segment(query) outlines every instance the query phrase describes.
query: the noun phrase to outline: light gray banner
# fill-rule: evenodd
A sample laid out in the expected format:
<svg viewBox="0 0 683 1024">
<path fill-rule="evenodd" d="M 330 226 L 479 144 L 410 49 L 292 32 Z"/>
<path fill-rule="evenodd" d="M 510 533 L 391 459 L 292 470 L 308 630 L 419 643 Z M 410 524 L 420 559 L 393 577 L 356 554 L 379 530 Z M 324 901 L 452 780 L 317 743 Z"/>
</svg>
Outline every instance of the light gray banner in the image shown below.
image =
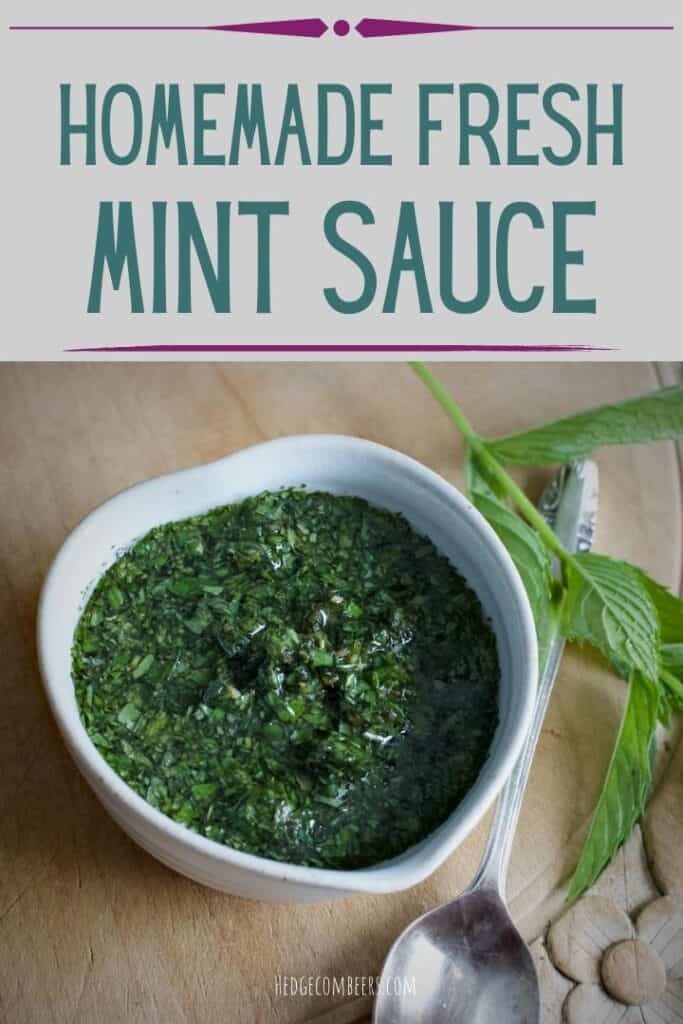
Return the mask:
<svg viewBox="0 0 683 1024">
<path fill-rule="evenodd" d="M 319 39 L 198 31 L 7 31 L 3 32 L 4 241 L 3 359 L 93 358 L 66 350 L 85 347 L 169 345 L 375 345 L 601 346 L 591 359 L 674 359 L 680 354 L 680 138 L 681 60 L 680 31 L 471 31 L 363 39 L 352 27 L 364 16 L 484 25 L 671 25 L 678 21 L 677 3 L 579 2 L 560 8 L 546 2 L 384 3 L 381 12 L 358 0 L 332 7 L 308 2 L 157 4 L 122 0 L 108 10 L 90 3 L 9 2 L 8 24 L 204 25 L 284 18 L 348 19 L 353 30 L 344 37 L 330 29 Z M 177 166 L 174 149 L 160 149 L 157 166 L 144 163 L 155 83 L 178 83 L 186 138 L 193 139 L 193 83 L 223 83 L 226 93 L 205 98 L 205 116 L 216 119 L 216 130 L 205 137 L 213 153 L 229 149 L 238 83 L 262 83 L 272 156 L 276 150 L 287 83 L 297 83 L 314 166 L 302 166 L 296 141 L 290 139 L 285 166 L 259 166 L 256 150 L 242 147 L 239 166 Z M 509 202 L 533 203 L 543 213 L 545 228 L 535 229 L 519 217 L 510 233 L 511 289 L 524 296 L 535 283 L 545 288 L 539 307 L 525 314 L 506 309 L 496 287 L 494 250 L 491 295 L 483 309 L 470 315 L 446 310 L 439 294 L 439 202 L 455 202 L 454 271 L 459 295 L 472 296 L 477 286 L 475 203 L 489 201 L 494 235 L 502 211 Z M 60 83 L 70 83 L 74 120 L 85 116 L 85 83 L 97 83 L 97 118 L 106 89 L 121 82 L 133 84 L 143 104 L 143 156 L 128 166 L 113 166 L 104 159 L 98 127 L 96 166 L 85 166 L 83 137 L 72 137 L 72 166 L 60 166 Z M 385 122 L 372 145 L 392 156 L 392 166 L 360 166 L 358 145 L 346 165 L 317 167 L 317 83 L 344 83 L 358 103 L 362 83 L 391 83 L 392 93 L 373 97 L 373 114 Z M 231 313 L 215 313 L 194 258 L 192 313 L 178 313 L 176 204 L 179 200 L 192 201 L 211 254 L 216 255 L 216 202 L 231 202 L 230 246 Z M 126 273 L 117 293 L 105 272 L 101 313 L 87 313 L 99 208 L 102 201 L 131 201 L 145 312 L 132 314 Z M 541 94 L 552 83 L 572 83 L 580 100 L 557 105 L 573 117 L 585 143 L 571 166 L 505 166 L 508 83 L 538 83 L 540 95 L 521 96 L 518 116 L 530 119 L 530 130 L 519 135 L 520 150 L 540 154 L 543 146 L 567 147 L 567 133 L 543 113 Z M 340 231 L 371 260 L 377 277 L 377 293 L 366 311 L 346 315 L 331 309 L 323 292 L 332 286 L 344 297 L 359 295 L 362 281 L 358 268 L 330 246 L 323 233 L 324 213 L 338 200 L 359 200 L 371 208 L 376 223 L 364 226 L 353 216 L 340 221 Z M 458 164 L 458 86 L 486 82 L 502 103 L 495 137 L 504 164 L 491 167 L 484 145 L 474 139 L 470 167 Z M 569 295 L 596 298 L 596 314 L 553 312 L 553 202 L 595 201 L 596 216 L 569 219 L 567 247 L 584 250 L 584 264 L 567 270 Z M 395 313 L 383 312 L 400 202 L 414 201 L 432 311 L 420 313 L 413 274 L 402 274 Z M 290 216 L 274 218 L 271 243 L 272 313 L 256 313 L 256 234 L 254 217 L 236 215 L 238 201 L 288 200 Z M 587 166 L 585 145 L 587 85 L 598 85 L 599 114 L 611 115 L 611 83 L 623 83 L 623 166 L 611 166 L 611 139 L 598 140 L 599 166 Z M 167 201 L 167 313 L 153 313 L 153 201 Z M 454 83 L 455 95 L 433 96 L 430 108 L 443 127 L 431 136 L 431 165 L 418 166 L 418 84 Z M 123 98 L 112 107 L 112 139 L 124 150 L 129 136 L 130 112 Z M 362 352 L 334 350 L 331 358 L 406 358 L 404 349 Z M 227 357 L 278 358 L 283 352 L 232 352 Z M 490 358 L 521 358 L 517 352 L 490 352 Z M 314 349 L 287 353 L 289 358 L 311 358 Z M 193 352 L 191 358 L 216 358 L 215 352 Z M 134 358 L 158 358 L 158 353 L 134 353 Z M 529 352 L 526 358 L 548 358 L 546 352 Z M 562 357 L 587 358 L 583 350 Z M 458 357 L 482 358 L 476 350 Z"/>
</svg>

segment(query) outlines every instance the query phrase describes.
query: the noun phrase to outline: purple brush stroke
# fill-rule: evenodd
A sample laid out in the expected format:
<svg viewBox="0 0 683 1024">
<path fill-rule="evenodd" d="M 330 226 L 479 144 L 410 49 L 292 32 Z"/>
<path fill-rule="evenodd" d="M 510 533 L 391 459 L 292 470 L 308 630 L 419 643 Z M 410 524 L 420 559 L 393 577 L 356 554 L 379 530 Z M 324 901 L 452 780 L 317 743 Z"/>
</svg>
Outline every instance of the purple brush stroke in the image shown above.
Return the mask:
<svg viewBox="0 0 683 1024">
<path fill-rule="evenodd" d="M 320 18 L 301 19 L 218 25 L 42 25 L 35 26 L 21 25 L 12 25 L 9 30 L 22 31 L 209 31 L 250 33 L 293 36 L 308 38 L 320 38 L 328 29 L 328 25 Z"/>
<path fill-rule="evenodd" d="M 556 352 L 615 351 L 615 349 L 582 344 L 554 345 L 475 345 L 419 344 L 415 345 L 397 344 L 324 344 L 320 345 L 292 344 L 235 344 L 231 345 L 213 344 L 162 344 L 156 345 L 111 346 L 74 348 L 63 350 L 70 353 L 91 352 L 270 352 L 274 353 L 299 352 L 417 352 L 421 351 L 438 352 L 538 352 L 549 353 Z"/>
<path fill-rule="evenodd" d="M 390 19 L 362 18 L 355 27 L 357 32 L 364 38 L 371 38 L 443 32 L 492 31 L 648 31 L 673 30 L 673 26 L 665 25 L 486 25 L 452 24 L 409 21 Z"/>
</svg>

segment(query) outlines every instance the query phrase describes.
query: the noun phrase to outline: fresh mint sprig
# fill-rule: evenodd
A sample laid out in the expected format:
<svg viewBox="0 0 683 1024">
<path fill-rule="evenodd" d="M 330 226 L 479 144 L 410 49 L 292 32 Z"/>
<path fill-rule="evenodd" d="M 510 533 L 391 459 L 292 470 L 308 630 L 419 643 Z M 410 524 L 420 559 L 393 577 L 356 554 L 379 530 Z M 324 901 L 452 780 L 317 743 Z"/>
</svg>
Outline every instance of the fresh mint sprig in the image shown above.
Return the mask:
<svg viewBox="0 0 683 1024">
<path fill-rule="evenodd" d="M 608 445 L 637 444 L 683 437 L 683 405 L 680 387 L 672 387 L 614 404 L 609 404 L 549 423 L 539 428 L 512 436 L 489 441 L 486 446 L 502 462 L 525 465 L 557 464 L 588 456 L 596 448 Z"/>
<path fill-rule="evenodd" d="M 499 439 L 486 439 L 479 435 L 437 376 L 422 363 L 412 363 L 414 369 L 466 440 L 466 473 L 469 496 L 503 541 L 514 560 L 529 596 L 538 635 L 541 668 L 551 637 L 557 629 L 568 639 L 597 648 L 629 686 L 628 696 L 607 774 L 570 887 L 569 898 L 574 899 L 591 886 L 630 833 L 644 809 L 652 781 L 652 764 L 658 720 L 667 723 L 672 712 L 683 709 L 683 602 L 637 567 L 600 554 L 567 552 L 547 522 L 504 468 L 505 463 L 529 465 L 562 464 L 588 455 L 596 446 L 683 439 L 683 388 L 672 388 L 581 413 L 523 433 Z M 556 558 L 560 567 L 559 580 L 552 579 L 551 556 Z"/>
</svg>

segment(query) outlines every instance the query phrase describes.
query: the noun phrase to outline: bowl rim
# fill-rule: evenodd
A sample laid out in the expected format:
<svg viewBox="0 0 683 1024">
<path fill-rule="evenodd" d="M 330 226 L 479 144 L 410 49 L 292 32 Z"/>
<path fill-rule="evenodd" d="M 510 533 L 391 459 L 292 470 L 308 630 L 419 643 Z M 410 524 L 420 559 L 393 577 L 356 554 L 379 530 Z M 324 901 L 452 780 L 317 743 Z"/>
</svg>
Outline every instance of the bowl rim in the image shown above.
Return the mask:
<svg viewBox="0 0 683 1024">
<path fill-rule="evenodd" d="M 511 773 L 529 729 L 535 699 L 537 672 L 537 648 L 535 626 L 527 593 L 513 561 L 500 539 L 475 506 L 449 481 L 414 458 L 382 444 L 352 435 L 320 433 L 288 435 L 250 445 L 208 462 L 184 468 L 139 481 L 110 496 L 83 517 L 69 533 L 53 559 L 42 586 L 38 603 L 36 627 L 39 667 L 47 699 L 60 732 L 82 775 L 100 798 L 100 786 L 118 809 L 134 813 L 138 827 L 147 823 L 169 841 L 218 863 L 267 879 L 340 892 L 385 893 L 407 888 L 424 880 L 442 864 L 489 809 Z M 237 850 L 194 832 L 152 806 L 116 773 L 95 746 L 79 717 L 71 721 L 63 704 L 63 693 L 57 680 L 49 635 L 50 607 L 59 596 L 63 566 L 80 543 L 84 530 L 132 495 L 144 498 L 145 493 L 162 482 L 187 477 L 268 449 L 275 455 L 278 449 L 303 445 L 318 447 L 342 445 L 385 459 L 421 480 L 470 520 L 491 549 L 513 598 L 522 628 L 512 641 L 521 647 L 526 667 L 517 728 L 506 748 L 496 753 L 497 763 L 485 781 L 481 774 L 450 815 L 421 841 L 391 860 L 359 869 L 320 868 L 284 862 Z M 429 841 L 433 844 L 430 852 L 421 848 Z"/>
</svg>

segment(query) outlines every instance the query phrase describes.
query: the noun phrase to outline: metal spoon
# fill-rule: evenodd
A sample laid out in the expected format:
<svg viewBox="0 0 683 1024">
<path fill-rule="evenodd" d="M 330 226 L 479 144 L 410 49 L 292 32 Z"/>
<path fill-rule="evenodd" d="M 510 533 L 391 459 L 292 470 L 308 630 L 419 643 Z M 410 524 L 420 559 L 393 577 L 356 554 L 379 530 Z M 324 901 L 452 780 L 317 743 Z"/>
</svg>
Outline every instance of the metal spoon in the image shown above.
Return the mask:
<svg viewBox="0 0 683 1024">
<path fill-rule="evenodd" d="M 500 795 L 483 861 L 469 889 L 456 899 L 421 916 L 402 933 L 391 948 L 382 970 L 373 1016 L 375 1024 L 539 1024 L 540 1002 L 538 979 L 528 947 L 513 924 L 505 901 L 505 882 L 511 846 L 530 769 L 565 642 L 557 633 L 552 641 L 543 667 L 533 719 L 520 758 Z M 596 464 L 584 460 L 562 470 L 547 487 L 538 507 L 568 550 L 589 551 L 594 537 L 598 503 L 598 476 Z"/>
</svg>

